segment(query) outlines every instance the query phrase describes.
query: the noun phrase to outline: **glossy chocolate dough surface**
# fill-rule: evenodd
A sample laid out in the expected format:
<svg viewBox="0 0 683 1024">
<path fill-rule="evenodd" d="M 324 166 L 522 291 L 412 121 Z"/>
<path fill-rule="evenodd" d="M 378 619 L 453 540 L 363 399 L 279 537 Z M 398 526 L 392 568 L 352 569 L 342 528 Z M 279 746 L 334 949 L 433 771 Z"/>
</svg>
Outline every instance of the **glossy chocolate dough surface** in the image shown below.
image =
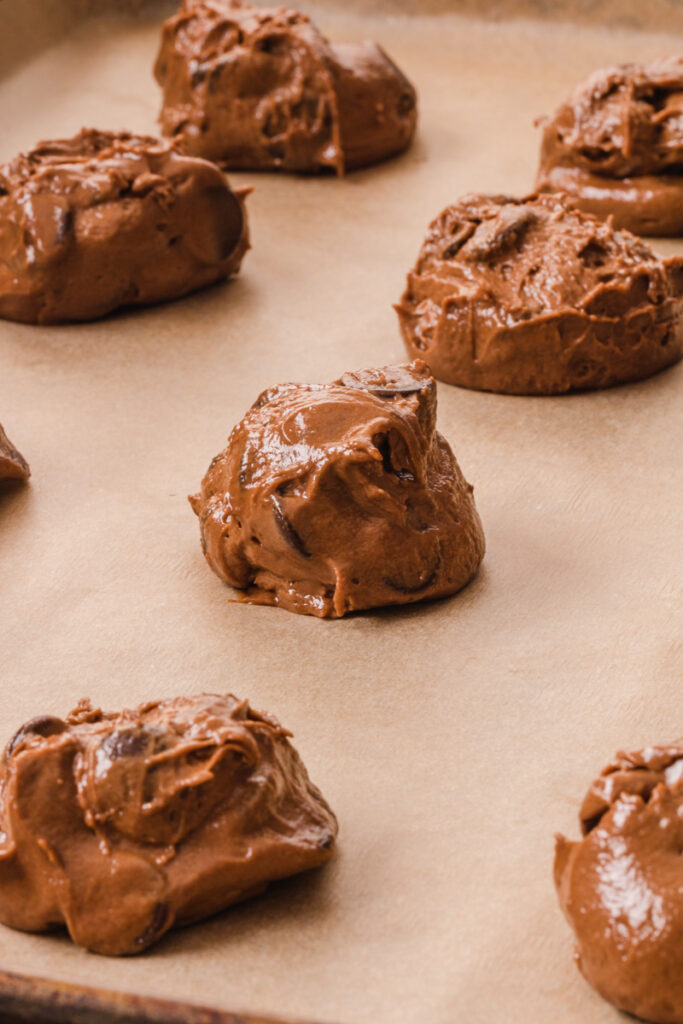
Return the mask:
<svg viewBox="0 0 683 1024">
<path fill-rule="evenodd" d="M 578 87 L 570 98 L 552 117 L 540 121 L 544 126 L 537 188 L 541 191 L 564 191 L 574 196 L 582 209 L 604 218 L 611 215 L 617 228 L 626 228 L 640 234 L 671 236 L 683 235 L 683 58 L 673 57 L 645 65 L 628 64 L 597 71 Z"/>
<path fill-rule="evenodd" d="M 0 167 L 0 317 L 32 323 L 91 320 L 124 306 L 150 304 L 175 298 L 237 273 L 249 242 L 243 193 L 231 191 L 219 169 L 208 162 L 177 153 L 171 144 L 150 137 L 85 129 L 71 139 L 39 143 L 35 149 Z"/>
<path fill-rule="evenodd" d="M 388 604 L 401 604 L 455 593 L 473 578 L 484 554 L 484 536 L 471 492 L 445 439 L 436 430 L 436 385 L 426 365 L 418 361 L 408 366 L 394 366 L 348 373 L 331 385 L 281 385 L 265 391 L 230 435 L 227 448 L 211 462 L 200 493 L 189 499 L 200 520 L 203 547 L 210 566 L 225 581 L 245 591 L 247 600 L 323 617 L 340 617 L 349 612 Z"/>
<path fill-rule="evenodd" d="M 84 701 L 64 719 L 40 716 L 23 725 L 6 748 L 0 781 L 0 921 L 24 931 L 45 931 L 65 924 L 74 943 L 108 955 L 140 953 L 175 925 L 196 921 L 263 890 L 269 882 L 320 865 L 331 857 L 337 830 L 335 817 L 308 775 L 286 732 L 275 720 L 234 697 L 207 694 L 144 704 L 119 714 L 103 713 Z"/>
<path fill-rule="evenodd" d="M 0 424 L 0 481 L 6 479 L 27 479 L 30 475 L 30 469 L 28 464 L 19 451 L 14 447 Z"/>
<path fill-rule="evenodd" d="M 284 8 L 264 9 L 229 0 L 186 0 L 178 13 L 165 22 L 154 74 L 163 89 L 162 133 L 180 138 L 186 150 L 232 169 L 275 169 L 303 172 L 331 169 L 340 173 L 385 159 L 406 149 L 413 137 L 416 123 L 416 93 L 410 82 L 375 43 L 331 45 L 304 14 Z"/>
<path fill-rule="evenodd" d="M 683 740 L 666 747 L 650 747 L 634 753 L 620 753 L 591 786 L 581 808 L 580 819 L 584 838 L 577 843 L 558 836 L 555 859 L 555 880 L 561 906 L 575 933 L 577 963 L 583 974 L 603 997 L 619 1008 L 657 1024 L 682 1024 L 683 1012 L 683 858 Z"/>
<path fill-rule="evenodd" d="M 683 353 L 683 263 L 679 260 L 661 261 L 647 245 L 627 232 L 619 232 L 592 216 L 570 208 L 562 197 L 546 195 L 515 199 L 509 197 L 469 195 L 448 208 L 432 223 L 397 311 L 408 354 L 426 359 L 438 379 L 466 387 L 515 394 L 557 394 L 579 389 L 600 388 L 644 378 L 678 361 Z"/>
</svg>

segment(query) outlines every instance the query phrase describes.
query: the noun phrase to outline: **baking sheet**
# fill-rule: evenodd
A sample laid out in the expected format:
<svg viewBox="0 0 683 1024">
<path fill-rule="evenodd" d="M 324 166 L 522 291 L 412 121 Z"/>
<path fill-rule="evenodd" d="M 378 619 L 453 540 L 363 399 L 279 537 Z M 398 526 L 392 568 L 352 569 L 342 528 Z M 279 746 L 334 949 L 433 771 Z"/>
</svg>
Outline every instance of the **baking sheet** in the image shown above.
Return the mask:
<svg viewBox="0 0 683 1024">
<path fill-rule="evenodd" d="M 412 151 L 394 162 L 337 180 L 246 174 L 230 177 L 256 186 L 249 203 L 253 243 L 238 280 L 173 304 L 79 326 L 39 328 L 0 322 L 0 419 L 34 470 L 30 486 L 5 492 L 0 500 L 0 740 L 35 713 L 61 714 L 85 694 L 108 709 L 183 692 L 229 690 L 276 714 L 295 734 L 295 743 L 341 821 L 339 858 L 324 870 L 277 885 L 262 897 L 197 926 L 173 933 L 143 957 L 112 960 L 88 954 L 61 938 L 24 935 L 0 928 L 0 967 L 69 981 L 336 1024 L 554 1021 L 599 1024 L 619 1017 L 584 984 L 571 960 L 571 935 L 557 907 L 551 879 L 553 832 L 577 833 L 577 807 L 592 776 L 619 747 L 664 741 L 680 735 L 683 367 L 610 392 L 543 399 L 504 397 L 439 386 L 439 425 L 473 484 L 489 547 L 478 580 L 453 599 L 330 622 L 237 603 L 202 561 L 196 520 L 186 501 L 237 419 L 265 386 L 285 380 L 329 381 L 345 370 L 404 358 L 393 310 L 428 223 L 448 201 L 469 190 L 525 192 L 534 178 L 539 139 L 532 118 L 553 109 L 577 79 L 602 64 L 683 50 L 683 39 L 661 34 L 525 22 L 478 23 L 454 16 L 404 19 L 340 14 L 325 8 L 320 25 L 339 39 L 378 38 L 417 85 L 420 97 L 420 135 Z M 83 125 L 153 131 L 160 97 L 150 72 L 158 37 L 158 20 L 143 15 L 85 23 L 0 82 L 0 160 L 44 137 L 68 136 Z M 657 242 L 661 252 L 683 252 L 682 243 Z"/>
</svg>

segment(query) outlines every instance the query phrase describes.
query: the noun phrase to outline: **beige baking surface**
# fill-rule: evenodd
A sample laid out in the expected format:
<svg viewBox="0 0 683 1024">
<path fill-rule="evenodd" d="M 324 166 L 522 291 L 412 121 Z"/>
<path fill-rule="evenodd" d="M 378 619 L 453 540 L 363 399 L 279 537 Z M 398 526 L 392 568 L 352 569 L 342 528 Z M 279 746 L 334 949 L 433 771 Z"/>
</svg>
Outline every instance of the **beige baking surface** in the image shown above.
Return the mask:
<svg viewBox="0 0 683 1024">
<path fill-rule="evenodd" d="M 524 23 L 479 24 L 457 19 L 350 19 L 326 11 L 321 23 L 341 38 L 378 37 L 417 84 L 421 99 L 420 139 L 407 157 L 345 180 L 234 175 L 257 186 L 249 204 L 254 242 L 238 281 L 172 305 L 66 329 L 0 324 L 0 419 L 33 466 L 31 486 L 0 498 L 0 733 L 3 741 L 23 719 L 39 712 L 62 713 L 85 693 L 110 709 L 155 696 L 228 689 L 277 714 L 295 733 L 297 746 L 341 820 L 340 856 L 326 871 L 279 885 L 257 901 L 170 937 L 145 957 L 116 961 L 89 955 L 63 939 L 26 936 L 0 928 L 0 967 L 87 983 L 342 1024 L 608 1023 L 618 1016 L 585 985 L 572 964 L 570 934 L 556 906 L 551 877 L 553 831 L 576 833 L 576 808 L 592 773 L 619 747 L 670 739 L 681 733 L 681 464 L 683 367 L 608 393 L 549 399 L 502 397 L 439 387 L 440 423 L 475 490 L 489 545 L 478 581 L 452 600 L 331 623 L 237 603 L 203 563 L 195 519 L 186 501 L 234 423 L 263 387 L 284 380 L 331 380 L 344 370 L 403 358 L 391 303 L 397 299 L 429 218 L 466 190 L 525 191 L 533 179 L 538 139 L 531 120 L 557 103 L 576 79 L 605 62 L 672 52 L 683 40 L 649 34 Z M 150 73 L 158 31 L 154 21 L 125 19 L 90 26 L 34 59 L 0 85 L 0 160 L 40 138 L 70 134 L 83 124 L 153 130 L 159 97 Z"/>
</svg>

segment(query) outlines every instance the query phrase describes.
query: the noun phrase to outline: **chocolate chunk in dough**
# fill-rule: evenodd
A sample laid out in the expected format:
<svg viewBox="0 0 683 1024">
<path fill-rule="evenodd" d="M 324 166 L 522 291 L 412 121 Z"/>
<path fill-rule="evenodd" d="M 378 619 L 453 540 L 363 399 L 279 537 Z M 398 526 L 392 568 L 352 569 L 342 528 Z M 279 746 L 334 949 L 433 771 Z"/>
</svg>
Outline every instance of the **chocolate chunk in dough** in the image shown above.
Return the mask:
<svg viewBox="0 0 683 1024">
<path fill-rule="evenodd" d="M 212 461 L 199 493 L 189 499 L 199 519 L 203 546 L 208 563 L 221 579 L 245 591 L 246 601 L 277 605 L 291 611 L 333 618 L 358 610 L 443 596 L 458 591 L 474 577 L 484 554 L 484 536 L 471 491 L 446 440 L 436 430 L 436 386 L 427 366 L 418 360 L 412 364 L 351 372 L 329 385 L 279 385 L 264 392 L 229 437 L 227 448 Z"/>
<path fill-rule="evenodd" d="M 536 188 L 540 191 L 563 191 L 574 197 L 579 208 L 603 218 L 611 215 L 615 227 L 653 236 L 675 236 L 683 234 L 683 57 L 673 57 L 644 65 L 628 64 L 597 71 L 578 87 L 552 118 L 539 119 L 543 132 L 540 162 Z"/>
<path fill-rule="evenodd" d="M 24 458 L 20 453 L 12 444 L 0 424 L 0 481 L 7 479 L 15 479 L 26 480 L 30 475 L 30 469 L 28 464 Z"/>
<path fill-rule="evenodd" d="M 207 161 L 179 154 L 172 144 L 149 137 L 84 129 L 72 139 L 40 143 L 35 149 L 0 167 L 0 317 L 34 323 L 91 320 L 121 307 L 154 303 L 173 299 L 237 273 L 249 242 L 243 191 L 231 191 L 219 169 Z"/>
<path fill-rule="evenodd" d="M 120 713 L 104 713 L 83 700 L 64 720 L 48 716 L 36 717 L 21 728 L 7 746 L 0 770 L 0 921 L 19 930 L 41 932 L 65 926 L 74 942 L 95 952 L 116 955 L 142 952 L 172 927 L 199 920 L 265 889 L 269 882 L 321 865 L 332 856 L 337 830 L 336 819 L 317 788 L 312 784 L 287 732 L 274 719 L 230 695 L 203 695 L 147 703 Z"/>
<path fill-rule="evenodd" d="M 683 354 L 683 260 L 661 260 L 640 240 L 574 208 L 560 195 L 542 195 L 516 199 L 504 196 L 469 195 L 447 208 L 431 225 L 397 311 L 408 354 L 426 359 L 437 378 L 459 386 L 515 394 L 543 395 L 606 387 L 644 378 L 678 361 Z"/>
<path fill-rule="evenodd" d="M 186 0 L 178 13 L 165 22 L 154 74 L 163 89 L 162 133 L 179 138 L 187 151 L 215 161 L 230 169 L 278 169 L 300 173 L 333 169 L 337 174 L 386 159 L 406 149 L 413 138 L 416 122 L 416 93 L 411 83 L 375 43 L 331 45 L 304 14 L 284 8 L 265 9 L 232 0 Z"/>
<path fill-rule="evenodd" d="M 589 789 L 580 812 L 583 840 L 576 842 L 557 836 L 554 873 L 560 904 L 576 935 L 576 961 L 585 978 L 604 998 L 622 1010 L 657 1024 L 683 1024 L 683 740 L 671 745 L 618 754 Z"/>
</svg>

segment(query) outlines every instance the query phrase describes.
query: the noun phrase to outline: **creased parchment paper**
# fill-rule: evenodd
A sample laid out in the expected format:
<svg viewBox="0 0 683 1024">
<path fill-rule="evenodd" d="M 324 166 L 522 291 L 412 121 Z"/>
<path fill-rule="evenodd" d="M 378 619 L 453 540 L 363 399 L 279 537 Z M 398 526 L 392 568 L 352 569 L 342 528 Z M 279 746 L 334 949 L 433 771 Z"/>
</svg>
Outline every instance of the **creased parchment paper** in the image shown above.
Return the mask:
<svg viewBox="0 0 683 1024">
<path fill-rule="evenodd" d="M 556 905 L 551 876 L 554 830 L 576 834 L 578 804 L 592 776 L 618 748 L 666 740 L 683 733 L 681 696 L 682 368 L 612 392 L 548 399 L 511 398 L 439 387 L 439 424 L 474 487 L 489 546 L 483 569 L 473 585 L 451 600 L 331 622 L 236 603 L 203 562 L 195 519 L 186 500 L 236 421 L 264 386 L 287 380 L 329 381 L 345 370 L 404 358 L 391 302 L 397 301 L 429 220 L 450 200 L 469 190 L 525 192 L 534 179 L 539 139 L 532 118 L 552 110 L 578 78 L 604 63 L 681 51 L 683 38 L 527 22 L 484 24 L 457 18 L 386 18 L 336 14 L 326 7 L 319 23 L 338 39 L 378 38 L 414 81 L 420 93 L 420 138 L 404 158 L 341 180 L 243 174 L 231 179 L 256 185 L 249 206 L 254 243 L 237 281 L 173 304 L 73 327 L 39 328 L 0 322 L 0 420 L 33 467 L 31 484 L 0 497 L 0 740 L 35 713 L 62 714 L 85 694 L 108 709 L 186 692 L 229 690 L 280 716 L 341 822 L 340 855 L 328 869 L 275 886 L 265 896 L 170 937 L 146 956 L 115 961 L 87 954 L 64 939 L 0 931 L 2 969 L 335 1024 L 596 1023 L 618 1018 L 583 982 L 571 961 L 572 939 Z M 84 125 L 154 131 L 159 95 L 151 75 L 159 20 L 143 15 L 88 23 L 23 64 L 0 82 L 0 160 L 44 137 L 69 135 Z M 663 242 L 660 251 L 683 251 L 679 242 Z"/>
</svg>

